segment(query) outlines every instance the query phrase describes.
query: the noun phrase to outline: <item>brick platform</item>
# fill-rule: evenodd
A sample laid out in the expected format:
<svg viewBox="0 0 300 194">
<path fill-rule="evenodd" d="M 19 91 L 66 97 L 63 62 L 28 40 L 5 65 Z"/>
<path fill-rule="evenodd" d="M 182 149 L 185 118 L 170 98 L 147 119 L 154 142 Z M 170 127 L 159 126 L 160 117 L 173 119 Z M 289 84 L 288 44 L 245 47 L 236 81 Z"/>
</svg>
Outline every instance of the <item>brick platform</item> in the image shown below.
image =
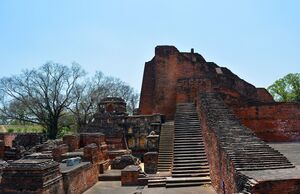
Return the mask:
<svg viewBox="0 0 300 194">
<path fill-rule="evenodd" d="M 19 193 L 38 194 L 42 193 L 53 194 L 63 194 L 63 185 L 62 176 L 59 170 L 59 164 L 53 160 L 45 159 L 23 159 L 12 162 L 8 167 L 6 167 L 3 171 L 1 186 L 1 193 Z"/>
<path fill-rule="evenodd" d="M 64 188 L 64 192 L 70 194 L 80 194 L 88 189 L 94 185 L 98 180 L 98 169 L 97 165 L 94 165 L 89 162 L 82 162 L 77 165 L 73 166 L 66 166 L 66 164 L 60 164 L 60 167 L 63 178 Z"/>
</svg>

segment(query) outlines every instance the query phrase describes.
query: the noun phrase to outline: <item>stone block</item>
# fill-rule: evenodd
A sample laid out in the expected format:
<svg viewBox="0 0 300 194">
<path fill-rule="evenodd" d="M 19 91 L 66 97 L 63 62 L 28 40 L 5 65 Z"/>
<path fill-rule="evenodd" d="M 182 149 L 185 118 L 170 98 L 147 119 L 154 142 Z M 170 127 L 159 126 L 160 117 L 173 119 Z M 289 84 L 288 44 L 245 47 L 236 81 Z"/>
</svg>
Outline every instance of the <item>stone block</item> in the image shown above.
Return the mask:
<svg viewBox="0 0 300 194">
<path fill-rule="evenodd" d="M 144 169 L 145 173 L 151 174 L 155 174 L 157 171 L 158 156 L 158 152 L 148 152 L 144 154 Z"/>
<path fill-rule="evenodd" d="M 60 172 L 58 163 L 50 159 L 22 159 L 13 162 L 9 164 L 10 165 L 3 170 L 1 185 L 1 189 L 0 193 L 11 193 L 11 194 L 15 193 L 46 194 L 63 194 L 63 187 L 62 176 Z"/>
<path fill-rule="evenodd" d="M 67 153 L 69 149 L 67 145 L 66 144 L 63 144 L 59 145 L 52 150 L 52 155 L 54 160 L 57 161 L 61 161 L 61 155 Z"/>
<path fill-rule="evenodd" d="M 69 152 L 72 152 L 80 148 L 80 139 L 79 135 L 65 135 L 63 138 L 63 143 L 69 146 Z"/>
<path fill-rule="evenodd" d="M 102 133 L 81 133 L 80 136 L 81 147 L 83 147 L 90 144 L 94 143 L 98 145 L 105 144 L 105 135 Z"/>
<path fill-rule="evenodd" d="M 99 158 L 100 152 L 100 150 L 98 146 L 94 143 L 90 144 L 84 147 L 84 156 L 83 156 L 85 161 L 88 161 L 92 163 L 93 164 L 100 162 L 100 156 Z"/>
<path fill-rule="evenodd" d="M 114 169 L 123 169 L 127 166 L 132 165 L 138 165 L 140 164 L 140 160 L 132 155 L 122 155 L 124 156 L 116 157 L 113 161 L 112 159 L 111 168 Z"/>
<path fill-rule="evenodd" d="M 80 157 L 76 157 L 74 158 L 70 158 L 65 160 L 67 166 L 72 166 L 77 165 L 81 162 L 81 158 Z"/>
<path fill-rule="evenodd" d="M 121 182 L 122 186 L 137 186 L 139 184 L 138 180 L 141 169 L 139 166 L 131 165 L 129 166 L 128 166 L 121 171 Z"/>
<path fill-rule="evenodd" d="M 2 140 L 0 140 L 0 159 L 3 159 L 4 157 L 5 148 L 4 141 Z"/>
<path fill-rule="evenodd" d="M 94 165 L 89 162 L 82 162 L 78 164 L 77 165 L 69 166 L 68 167 L 66 163 L 61 163 L 60 165 L 60 169 L 63 177 L 64 187 L 64 193 L 67 194 L 80 194 L 82 193 L 94 185 L 98 180 L 98 169 L 97 165 Z"/>
</svg>

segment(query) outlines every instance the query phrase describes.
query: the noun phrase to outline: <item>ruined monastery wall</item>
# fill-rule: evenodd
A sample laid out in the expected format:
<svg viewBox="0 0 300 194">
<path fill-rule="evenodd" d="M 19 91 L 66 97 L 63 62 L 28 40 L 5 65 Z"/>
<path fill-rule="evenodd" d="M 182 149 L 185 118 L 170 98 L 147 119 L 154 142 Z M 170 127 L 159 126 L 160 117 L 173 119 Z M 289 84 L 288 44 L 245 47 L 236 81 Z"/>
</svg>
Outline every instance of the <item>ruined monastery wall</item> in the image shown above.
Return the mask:
<svg viewBox="0 0 300 194">
<path fill-rule="evenodd" d="M 142 85 L 140 103 L 140 114 L 147 114 L 160 113 L 166 115 L 166 119 L 170 120 L 174 119 L 176 103 L 193 102 L 196 98 L 198 92 L 209 92 L 213 91 L 221 93 L 224 100 L 229 106 L 234 106 L 246 104 L 249 102 L 273 102 L 271 95 L 264 89 L 259 89 L 241 79 L 227 68 L 219 66 L 212 62 L 207 62 L 200 54 L 196 53 L 192 50 L 190 53 L 184 52 L 180 52 L 173 46 L 157 46 L 155 49 L 155 55 L 153 59 L 145 64 L 143 81 Z"/>
<path fill-rule="evenodd" d="M 265 141 L 270 142 L 287 142 L 300 141 L 300 103 L 271 103 L 273 104 L 255 105 L 251 105 L 240 107 L 234 108 L 234 111 L 239 120 L 246 126 L 252 129 L 256 134 L 259 137 Z"/>
</svg>

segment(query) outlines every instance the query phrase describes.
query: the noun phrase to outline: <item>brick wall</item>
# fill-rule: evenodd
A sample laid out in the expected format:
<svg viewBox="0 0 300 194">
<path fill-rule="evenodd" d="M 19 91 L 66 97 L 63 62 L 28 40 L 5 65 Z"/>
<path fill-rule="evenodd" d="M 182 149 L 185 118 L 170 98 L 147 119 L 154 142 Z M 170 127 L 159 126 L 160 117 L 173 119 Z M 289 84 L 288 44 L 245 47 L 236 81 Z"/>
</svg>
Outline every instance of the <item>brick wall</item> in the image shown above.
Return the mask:
<svg viewBox="0 0 300 194">
<path fill-rule="evenodd" d="M 224 149 L 220 146 L 219 141 L 216 135 L 208 125 L 208 121 L 207 120 L 206 115 L 201 109 L 200 101 L 198 101 L 197 110 L 202 129 L 202 133 L 204 140 L 206 152 L 210 168 L 210 176 L 212 184 L 216 191 L 220 193 L 233 193 L 237 191 L 236 183 L 234 179 L 235 175 L 235 171 L 233 165 L 231 161 L 228 157 Z"/>
<path fill-rule="evenodd" d="M 63 144 L 59 145 L 52 150 L 52 155 L 54 160 L 59 162 L 61 161 L 61 157 L 63 153 L 64 154 L 67 153 L 69 149 L 67 145 L 66 144 Z"/>
<path fill-rule="evenodd" d="M 290 179 L 288 180 L 269 181 L 261 182 L 253 187 L 252 189 L 252 193 L 255 194 L 297 194 L 300 192 L 300 186 L 299 188 L 300 182 L 300 180 L 298 179 L 293 179 L 295 180 Z"/>
<path fill-rule="evenodd" d="M 75 150 L 80 148 L 80 139 L 79 135 L 65 135 L 63 138 L 63 143 L 67 145 L 68 145 L 69 149 L 69 152 L 74 152 Z"/>
<path fill-rule="evenodd" d="M 64 192 L 67 194 L 80 194 L 82 193 L 94 185 L 98 180 L 98 174 L 99 176 L 97 164 L 96 166 L 90 163 L 81 163 L 73 169 L 72 170 L 68 170 L 62 171 L 63 180 L 64 186 Z"/>
<path fill-rule="evenodd" d="M 15 133 L 0 133 L 0 140 L 3 140 L 4 141 L 4 145 L 7 146 L 12 147 L 13 141 L 16 137 L 18 135 Z"/>
<path fill-rule="evenodd" d="M 176 102 L 193 102 L 195 99 L 199 91 L 217 91 L 222 93 L 226 103 L 230 105 L 243 104 L 247 103 L 250 101 L 269 102 L 273 102 L 271 95 L 264 89 L 258 89 L 252 85 L 241 79 L 227 68 L 221 67 L 212 62 L 206 62 L 202 56 L 196 53 L 179 52 L 174 46 L 157 46 L 155 49 L 155 55 L 153 59 L 145 64 L 144 74 L 141 92 L 140 105 L 140 113 L 145 114 L 160 113 L 166 115 L 166 120 L 171 120 L 174 118 Z"/>
<path fill-rule="evenodd" d="M 300 140 L 300 103 L 273 103 L 271 104 L 259 105 L 245 106 L 241 107 L 237 107 L 233 109 L 236 115 L 241 122 L 246 126 L 253 130 L 256 134 L 259 137 L 265 141 L 272 142 L 291 142 Z"/>
<path fill-rule="evenodd" d="M 221 193 L 233 193 L 241 191 L 247 187 L 248 180 L 241 179 L 240 173 L 244 174 L 247 171 L 258 171 L 280 169 L 295 168 L 295 166 L 291 163 L 282 155 L 280 153 L 269 146 L 263 141 L 255 136 L 255 134 L 248 128 L 240 124 L 232 111 L 228 109 L 223 100 L 221 99 L 219 94 L 213 93 L 200 93 L 197 103 L 197 110 L 202 129 L 206 150 L 210 167 L 210 173 L 212 184 L 217 191 Z M 276 185 L 277 180 L 270 180 L 275 177 L 271 177 L 264 180 L 269 181 L 271 185 Z M 261 180 L 257 185 L 264 184 Z M 266 191 L 269 188 L 265 187 Z"/>
</svg>

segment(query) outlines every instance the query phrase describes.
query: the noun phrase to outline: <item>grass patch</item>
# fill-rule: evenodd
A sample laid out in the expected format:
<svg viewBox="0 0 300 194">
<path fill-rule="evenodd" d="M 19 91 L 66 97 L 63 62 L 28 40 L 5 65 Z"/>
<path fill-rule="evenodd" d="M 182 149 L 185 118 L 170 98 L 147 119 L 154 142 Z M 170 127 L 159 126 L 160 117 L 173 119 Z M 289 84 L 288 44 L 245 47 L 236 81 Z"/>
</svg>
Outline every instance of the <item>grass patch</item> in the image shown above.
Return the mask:
<svg viewBox="0 0 300 194">
<path fill-rule="evenodd" d="M 43 127 L 39 125 L 0 125 L 0 132 L 18 133 L 38 133 L 43 132 Z"/>
</svg>

